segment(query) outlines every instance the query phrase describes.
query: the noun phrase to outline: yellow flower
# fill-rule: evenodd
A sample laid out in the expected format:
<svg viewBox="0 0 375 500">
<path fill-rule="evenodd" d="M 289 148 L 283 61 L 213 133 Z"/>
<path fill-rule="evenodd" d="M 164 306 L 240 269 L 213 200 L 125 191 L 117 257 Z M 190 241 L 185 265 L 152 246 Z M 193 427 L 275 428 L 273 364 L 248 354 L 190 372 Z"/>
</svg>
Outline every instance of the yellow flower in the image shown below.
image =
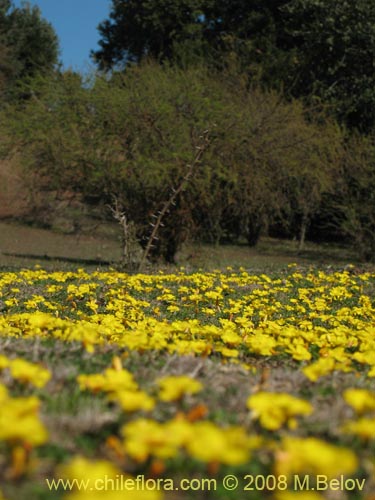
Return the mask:
<svg viewBox="0 0 375 500">
<path fill-rule="evenodd" d="M 162 500 L 162 493 L 157 489 L 151 489 L 147 488 L 147 480 L 139 489 L 137 480 L 128 474 L 124 474 L 111 463 L 105 460 L 91 461 L 81 457 L 76 457 L 67 465 L 60 466 L 57 472 L 59 476 L 68 480 L 76 486 L 76 490 L 63 497 L 67 500 L 122 500 L 126 497 L 126 500 Z"/>
<path fill-rule="evenodd" d="M 10 363 L 10 361 L 6 356 L 0 355 L 0 370 L 4 370 L 3 369 L 8 367 Z"/>
<path fill-rule="evenodd" d="M 350 474 L 355 472 L 358 466 L 358 462 L 356 456 L 351 450 L 341 447 L 335 446 L 313 437 L 304 439 L 303 438 L 285 437 L 281 443 L 281 447 L 277 450 L 276 454 L 275 473 L 279 475 L 283 474 L 287 475 L 303 473 L 315 475 L 322 474 L 332 478 L 342 474 Z"/>
<path fill-rule="evenodd" d="M 369 391 L 365 389 L 356 389 L 347 389 L 344 393 L 344 398 L 347 403 L 354 408 L 355 411 L 360 414 L 364 413 L 367 411 L 375 410 L 375 393 Z"/>
<path fill-rule="evenodd" d="M 203 462 L 218 462 L 229 465 L 239 465 L 247 462 L 249 458 L 250 441 L 243 428 L 239 427 L 221 428 L 210 422 L 204 421 L 195 423 L 192 429 L 193 431 L 191 438 L 186 444 L 186 448 L 189 455 Z"/>
<path fill-rule="evenodd" d="M 93 392 L 97 392 L 102 391 L 105 384 L 105 377 L 101 374 L 90 374 L 92 375 L 81 374 L 77 376 L 77 381 L 81 390 L 89 390 Z"/>
<path fill-rule="evenodd" d="M 178 312 L 180 309 L 181 308 L 175 305 L 171 305 L 167 307 L 167 310 L 172 313 L 174 312 Z"/>
<path fill-rule="evenodd" d="M 313 491 L 298 491 L 294 492 L 290 491 L 278 491 L 273 499 L 278 500 L 325 500 L 325 497 Z"/>
<path fill-rule="evenodd" d="M 303 368 L 302 370 L 306 377 L 311 381 L 315 382 L 319 378 L 332 372 L 335 368 L 335 359 L 328 357 L 324 358 L 321 358 L 315 362 Z"/>
<path fill-rule="evenodd" d="M 238 334 L 238 333 L 233 330 L 224 330 L 221 336 L 222 339 L 224 343 L 232 345 L 238 345 L 243 342 L 241 341 L 243 340 Z"/>
<path fill-rule="evenodd" d="M 111 399 L 116 401 L 120 405 L 123 410 L 127 412 L 131 412 L 139 410 L 150 411 L 154 409 L 155 405 L 155 400 L 146 393 L 142 391 L 120 390 L 122 391 L 118 391 L 111 396 Z"/>
<path fill-rule="evenodd" d="M 171 424 L 162 424 L 150 419 L 138 419 L 124 426 L 121 431 L 125 438 L 124 449 L 131 457 L 140 462 L 145 461 L 151 455 L 162 459 L 174 457 L 178 454 L 179 449 L 186 439 L 190 424 L 184 421 L 180 422 L 178 428 L 175 426 L 171 428 Z"/>
<path fill-rule="evenodd" d="M 306 401 L 297 398 L 285 393 L 258 392 L 247 399 L 247 406 L 253 413 L 253 417 L 259 419 L 261 425 L 265 428 L 271 430 L 276 430 L 286 423 L 289 427 L 295 427 L 295 421 L 293 417 L 297 415 L 309 415 L 313 410 L 311 404 Z"/>
<path fill-rule="evenodd" d="M 123 369 L 119 370 L 115 368 L 109 368 L 102 374 L 83 375 L 85 374 L 78 375 L 77 380 L 81 389 L 82 390 L 87 389 L 96 392 L 100 391 L 107 392 L 119 392 L 125 390 L 135 391 L 138 387 L 131 373 Z"/>
<path fill-rule="evenodd" d="M 4 398 L 2 402 L 0 414 L 0 440 L 13 442 L 20 441 L 35 446 L 43 444 L 48 439 L 48 434 L 45 428 L 38 418 L 38 414 L 40 402 L 35 396 L 24 398 Z"/>
<path fill-rule="evenodd" d="M 8 391 L 6 387 L 2 384 L 0 382 L 0 404 L 8 398 Z"/>
<path fill-rule="evenodd" d="M 202 384 L 198 381 L 190 377 L 182 375 L 183 376 L 170 376 L 159 379 L 157 382 L 160 388 L 159 397 L 162 401 L 168 402 L 177 400 L 181 398 L 184 394 L 195 394 L 201 391 L 203 388 Z"/>
<path fill-rule="evenodd" d="M 11 363 L 9 365 L 11 375 L 16 379 L 24 383 L 30 383 L 36 387 L 40 388 L 44 386 L 49 380 L 51 376 L 50 372 L 46 369 L 40 366 L 22 359 L 16 359 L 9 362 Z"/>
<path fill-rule="evenodd" d="M 277 344 L 276 340 L 272 337 L 268 335 L 264 334 L 260 332 L 256 332 L 256 333 L 252 335 L 247 339 L 246 343 L 250 351 L 259 354 L 263 356 L 272 356 L 275 352 L 275 348 Z"/>
<path fill-rule="evenodd" d="M 63 477 L 70 478 L 74 478 L 78 481 L 101 478 L 106 476 L 110 477 L 114 477 L 118 474 L 120 474 L 120 470 L 115 467 L 112 463 L 103 460 L 91 461 L 79 456 L 75 456 L 68 464 L 60 466 L 58 470 L 59 474 Z"/>
<path fill-rule="evenodd" d="M 221 353 L 224 357 L 237 357 L 239 356 L 239 352 L 237 349 L 233 349 L 225 347 L 218 346 L 216 349 L 216 351 Z"/>
<path fill-rule="evenodd" d="M 18 305 L 19 302 L 17 298 L 13 297 L 9 299 L 7 299 L 4 301 L 5 305 L 8 305 L 6 306 L 11 307 L 15 305 Z"/>
<path fill-rule="evenodd" d="M 286 351 L 291 354 L 294 359 L 299 361 L 306 360 L 310 360 L 312 356 L 311 355 L 306 346 L 299 344 L 295 345 L 292 345 L 287 348 Z"/>
<path fill-rule="evenodd" d="M 213 309 L 206 307 L 207 308 L 202 308 L 202 313 L 203 313 L 210 316 L 214 316 L 216 313 L 217 312 Z"/>
<path fill-rule="evenodd" d="M 95 313 L 96 313 L 99 307 L 99 306 L 95 298 L 91 297 L 89 301 L 86 302 L 86 306 L 90 309 Z"/>
<path fill-rule="evenodd" d="M 348 421 L 343 425 L 341 429 L 344 433 L 357 435 L 364 439 L 375 439 L 375 419 L 365 418 L 361 418 L 356 421 Z"/>
</svg>

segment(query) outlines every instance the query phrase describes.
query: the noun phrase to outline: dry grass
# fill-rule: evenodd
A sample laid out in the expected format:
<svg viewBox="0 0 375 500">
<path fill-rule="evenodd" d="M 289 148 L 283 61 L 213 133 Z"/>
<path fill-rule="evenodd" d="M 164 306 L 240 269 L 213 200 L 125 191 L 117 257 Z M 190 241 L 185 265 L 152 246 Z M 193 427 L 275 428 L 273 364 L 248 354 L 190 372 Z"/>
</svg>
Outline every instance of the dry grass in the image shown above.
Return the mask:
<svg viewBox="0 0 375 500">
<path fill-rule="evenodd" d="M 89 232 L 73 234 L 65 234 L 10 222 L 0 222 L 0 268 L 31 268 L 38 264 L 48 270 L 58 269 L 63 270 L 75 269 L 80 265 L 89 268 L 103 267 L 121 262 L 121 235 L 117 224 L 108 223 L 107 226 L 103 223 Z M 189 244 L 184 246 L 177 255 L 178 265 L 183 266 L 188 270 L 223 268 L 228 266 L 237 267 L 243 266 L 257 272 L 261 270 L 276 271 L 290 263 L 295 263 L 305 266 L 311 264 L 333 265 L 344 265 L 356 260 L 353 252 L 343 246 L 307 243 L 304 252 L 298 252 L 297 242 L 263 237 L 256 248 L 251 248 L 245 245 L 221 245 Z M 163 265 L 157 269 L 164 269 Z"/>
</svg>

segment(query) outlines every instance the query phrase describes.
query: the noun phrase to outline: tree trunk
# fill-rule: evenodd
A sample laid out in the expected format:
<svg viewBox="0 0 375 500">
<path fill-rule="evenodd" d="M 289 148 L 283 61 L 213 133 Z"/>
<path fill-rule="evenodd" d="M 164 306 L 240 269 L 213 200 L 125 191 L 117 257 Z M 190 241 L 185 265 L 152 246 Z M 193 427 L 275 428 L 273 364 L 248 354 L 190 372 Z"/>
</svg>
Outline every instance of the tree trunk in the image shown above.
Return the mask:
<svg viewBox="0 0 375 500">
<path fill-rule="evenodd" d="M 259 217 L 254 217 L 249 220 L 247 227 L 247 239 L 249 246 L 253 247 L 254 245 L 255 247 L 258 242 L 261 234 L 262 227 L 261 218 Z"/>
<path fill-rule="evenodd" d="M 306 210 L 303 214 L 301 223 L 300 232 L 299 243 L 298 250 L 299 252 L 303 251 L 305 242 L 306 234 L 309 222 L 309 218 Z"/>
</svg>

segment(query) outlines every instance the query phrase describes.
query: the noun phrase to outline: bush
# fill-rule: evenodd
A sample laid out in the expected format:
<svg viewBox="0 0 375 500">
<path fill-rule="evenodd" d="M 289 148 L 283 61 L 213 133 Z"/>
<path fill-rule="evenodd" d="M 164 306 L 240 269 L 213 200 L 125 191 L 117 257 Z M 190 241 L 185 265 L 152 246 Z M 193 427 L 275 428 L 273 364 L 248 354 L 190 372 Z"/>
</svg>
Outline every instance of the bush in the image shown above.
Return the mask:
<svg viewBox="0 0 375 500">
<path fill-rule="evenodd" d="M 8 110 L 8 116 L 14 116 L 7 128 L 16 139 L 26 167 L 38 176 L 41 188 L 77 190 L 87 198 L 109 204 L 115 198 L 121 210 L 134 225 L 137 237 L 142 246 L 149 246 L 152 223 L 164 209 L 165 214 L 150 251 L 150 256 L 172 261 L 179 246 L 190 236 L 213 241 L 246 237 L 250 244 L 256 244 L 259 236 L 275 220 L 288 224 L 299 216 L 301 232 L 318 208 L 323 193 L 330 192 L 336 175 L 340 136 L 339 131 L 332 125 L 318 125 L 305 117 L 305 111 L 299 102 L 284 102 L 278 94 L 249 87 L 245 78 L 210 73 L 203 67 L 193 67 L 185 70 L 149 63 L 128 68 L 125 74 L 114 73 L 110 79 L 96 75 L 84 82 L 78 74 L 70 72 L 55 74 L 53 79 L 35 79 L 32 90 L 34 98 Z M 197 157 L 197 152 L 202 146 L 205 151 Z"/>
</svg>

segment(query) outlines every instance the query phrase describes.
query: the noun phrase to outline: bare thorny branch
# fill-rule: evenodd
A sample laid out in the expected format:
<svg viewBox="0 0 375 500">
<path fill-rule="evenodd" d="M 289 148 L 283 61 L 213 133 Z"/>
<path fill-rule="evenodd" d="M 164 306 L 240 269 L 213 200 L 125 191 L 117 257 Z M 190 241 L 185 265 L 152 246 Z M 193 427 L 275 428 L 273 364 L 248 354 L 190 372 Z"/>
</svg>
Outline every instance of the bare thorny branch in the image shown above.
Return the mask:
<svg viewBox="0 0 375 500">
<path fill-rule="evenodd" d="M 125 212 L 121 210 L 119 202 L 117 197 L 113 194 L 113 204 L 108 206 L 111 211 L 113 216 L 116 221 L 118 221 L 122 228 L 122 259 L 124 263 L 128 262 L 129 258 L 129 223 L 126 216 Z"/>
<path fill-rule="evenodd" d="M 153 229 L 148 239 L 138 266 L 138 271 L 142 270 L 153 246 L 154 241 L 157 240 L 157 234 L 162 224 L 163 219 L 169 211 L 171 206 L 174 205 L 179 194 L 184 190 L 191 179 L 205 152 L 210 145 L 211 141 L 209 137 L 209 130 L 205 130 L 200 137 L 202 143 L 196 147 L 196 153 L 192 162 L 186 165 L 187 169 L 185 174 L 180 181 L 176 188 L 172 188 L 169 198 L 164 202 L 162 207 L 157 213 L 152 215 L 155 221 L 152 225 Z M 113 217 L 122 226 L 122 257 L 123 263 L 129 263 L 130 257 L 130 251 L 129 246 L 131 242 L 131 224 L 122 208 L 116 195 L 112 195 L 113 201 L 111 205 L 108 205 Z"/>
<path fill-rule="evenodd" d="M 152 223 L 153 230 L 148 240 L 141 259 L 138 270 L 141 271 L 148 257 L 154 242 L 157 238 L 158 229 L 162 226 L 162 221 L 172 205 L 174 204 L 178 196 L 186 187 L 192 177 L 204 154 L 210 145 L 211 141 L 209 135 L 209 130 L 205 130 L 200 137 L 201 141 L 200 145 L 196 147 L 197 151 L 193 160 L 190 164 L 187 164 L 187 171 L 176 188 L 172 188 L 171 194 L 157 214 L 154 214 L 154 218 L 156 219 L 155 223 Z"/>
</svg>

